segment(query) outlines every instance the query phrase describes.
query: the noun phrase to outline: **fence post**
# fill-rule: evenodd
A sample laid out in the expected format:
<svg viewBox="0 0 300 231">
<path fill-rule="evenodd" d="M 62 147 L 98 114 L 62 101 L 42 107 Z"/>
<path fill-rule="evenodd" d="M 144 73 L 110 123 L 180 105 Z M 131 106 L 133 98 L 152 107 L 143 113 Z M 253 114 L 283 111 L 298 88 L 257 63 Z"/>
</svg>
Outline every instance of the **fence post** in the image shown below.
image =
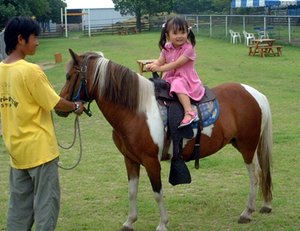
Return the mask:
<svg viewBox="0 0 300 231">
<path fill-rule="evenodd" d="M 291 28 L 290 21 L 290 17 L 288 17 L 288 40 L 290 44 L 291 42 Z"/>
<path fill-rule="evenodd" d="M 212 37 L 212 16 L 210 16 L 210 37 Z"/>
<path fill-rule="evenodd" d="M 4 29 L 0 34 L 0 61 L 1 61 L 6 58 L 7 54 L 6 56 L 5 48 L 4 35 Z"/>
</svg>

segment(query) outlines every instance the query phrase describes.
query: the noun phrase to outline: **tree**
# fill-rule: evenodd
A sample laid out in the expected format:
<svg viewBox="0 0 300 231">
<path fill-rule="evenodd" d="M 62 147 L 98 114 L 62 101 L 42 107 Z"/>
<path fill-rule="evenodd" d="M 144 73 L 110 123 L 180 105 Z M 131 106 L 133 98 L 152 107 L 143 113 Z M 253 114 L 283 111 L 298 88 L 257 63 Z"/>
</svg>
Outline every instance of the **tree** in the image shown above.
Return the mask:
<svg viewBox="0 0 300 231">
<path fill-rule="evenodd" d="M 181 14 L 193 14 L 198 13 L 200 4 L 200 2 L 196 0 L 174 0 L 173 3 L 173 12 Z"/>
<path fill-rule="evenodd" d="M 170 12 L 172 8 L 172 0 L 158 0 L 160 1 L 154 0 L 113 0 L 113 2 L 115 6 L 115 10 L 119 11 L 122 15 L 132 15 L 136 16 L 136 26 L 139 32 L 140 30 L 141 32 L 141 19 L 143 15 L 147 14 L 151 15 L 155 13 L 164 12 Z"/>
<path fill-rule="evenodd" d="M 4 27 L 7 20 L 15 15 L 16 15 L 16 10 L 15 6 L 9 3 L 5 4 L 4 5 L 4 0 L 0 0 L 0 28 L 2 28 Z"/>
<path fill-rule="evenodd" d="M 51 19 L 55 22 L 60 22 L 60 8 L 66 7 L 66 4 L 61 0 L 4 0 L 0 0 L 0 28 L 4 27 L 7 20 L 13 16 L 17 16 L 19 15 L 35 17 L 39 22 L 43 23 Z"/>
</svg>

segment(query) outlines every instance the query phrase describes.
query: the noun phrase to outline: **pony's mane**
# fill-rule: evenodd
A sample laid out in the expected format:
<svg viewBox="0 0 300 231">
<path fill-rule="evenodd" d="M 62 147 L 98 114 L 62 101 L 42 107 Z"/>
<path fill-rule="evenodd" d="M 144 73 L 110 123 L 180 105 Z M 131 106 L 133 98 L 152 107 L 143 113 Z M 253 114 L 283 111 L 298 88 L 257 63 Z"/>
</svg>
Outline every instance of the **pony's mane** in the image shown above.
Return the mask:
<svg viewBox="0 0 300 231">
<path fill-rule="evenodd" d="M 141 112 L 145 112 L 147 107 L 151 105 L 150 102 L 152 95 L 154 98 L 154 88 L 152 83 L 144 77 L 132 71 L 128 68 L 114 62 L 103 57 L 100 56 L 95 60 L 94 75 L 92 78 L 92 85 L 97 85 L 98 89 L 99 96 L 104 98 L 112 103 L 120 105 L 135 111 Z"/>
</svg>

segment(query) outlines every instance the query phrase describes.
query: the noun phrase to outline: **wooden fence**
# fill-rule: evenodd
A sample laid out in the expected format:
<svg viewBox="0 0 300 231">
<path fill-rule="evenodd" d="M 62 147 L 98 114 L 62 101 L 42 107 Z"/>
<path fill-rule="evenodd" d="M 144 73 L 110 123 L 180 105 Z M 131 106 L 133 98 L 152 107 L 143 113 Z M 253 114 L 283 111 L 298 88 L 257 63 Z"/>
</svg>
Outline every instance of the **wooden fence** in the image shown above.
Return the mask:
<svg viewBox="0 0 300 231">
<path fill-rule="evenodd" d="M 123 21 L 125 22 L 120 22 L 112 24 L 99 24 L 91 26 L 84 26 L 83 31 L 84 35 L 93 36 L 91 35 L 100 34 L 114 34 L 125 35 L 138 33 L 139 31 L 136 26 L 136 22 L 134 21 Z M 150 30 L 150 26 L 148 20 L 147 22 L 143 21 L 141 24 L 141 32 Z"/>
</svg>

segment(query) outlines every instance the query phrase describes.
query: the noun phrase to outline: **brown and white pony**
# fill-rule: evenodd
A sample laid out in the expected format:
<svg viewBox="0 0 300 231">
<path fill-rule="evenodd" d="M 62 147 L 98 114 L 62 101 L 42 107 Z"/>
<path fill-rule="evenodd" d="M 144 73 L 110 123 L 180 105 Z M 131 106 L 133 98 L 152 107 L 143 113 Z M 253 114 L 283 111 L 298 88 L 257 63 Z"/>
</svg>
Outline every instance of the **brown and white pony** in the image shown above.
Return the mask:
<svg viewBox="0 0 300 231">
<path fill-rule="evenodd" d="M 163 123 L 155 97 L 153 83 L 144 77 L 119 64 L 113 62 L 96 53 L 90 52 L 79 55 L 70 50 L 72 58 L 68 65 L 65 84 L 60 94 L 65 99 L 72 100 L 95 101 L 105 117 L 112 127 L 113 139 L 116 146 L 124 156 L 128 177 L 130 207 L 128 217 L 121 230 L 126 231 L 134 230 L 133 225 L 137 218 L 137 197 L 140 169 L 141 164 L 145 168 L 151 183 L 154 194 L 154 198 L 158 205 L 160 213 L 160 222 L 156 231 L 167 231 L 168 218 L 163 199 L 161 176 L 161 161 L 165 144 Z M 227 144 L 231 144 L 241 153 L 250 177 L 250 190 L 247 205 L 239 219 L 240 224 L 250 222 L 252 214 L 255 210 L 256 193 L 259 186 L 261 190 L 264 202 L 260 212 L 265 213 L 271 212 L 272 190 L 271 168 L 272 138 L 272 125 L 271 112 L 267 98 L 261 93 L 248 85 L 236 83 L 226 83 L 212 88 L 219 101 L 220 111 L 219 119 L 214 124 L 204 128 L 201 135 L 201 159 L 215 153 Z M 195 138 L 184 142 L 183 157 L 186 160 L 190 159 L 194 148 Z M 67 116 L 69 113 L 57 112 L 61 116 Z"/>
</svg>

